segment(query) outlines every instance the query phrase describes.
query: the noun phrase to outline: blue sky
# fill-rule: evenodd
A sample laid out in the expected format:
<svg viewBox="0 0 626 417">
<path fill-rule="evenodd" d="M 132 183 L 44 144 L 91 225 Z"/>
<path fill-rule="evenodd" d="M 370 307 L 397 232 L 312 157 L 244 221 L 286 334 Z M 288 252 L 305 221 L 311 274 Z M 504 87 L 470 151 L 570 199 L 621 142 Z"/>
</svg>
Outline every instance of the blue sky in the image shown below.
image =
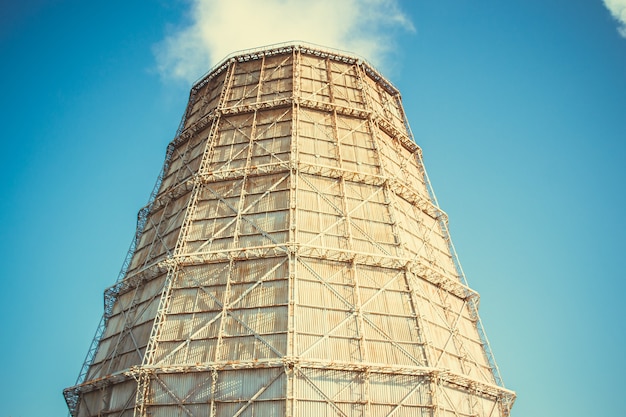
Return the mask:
<svg viewBox="0 0 626 417">
<path fill-rule="evenodd" d="M 3 126 L 0 160 L 0 245 L 3 290 L 0 294 L 0 366 L 4 373 L 0 385 L 0 417 L 67 415 L 61 389 L 74 383 L 103 310 L 103 290 L 114 283 L 135 230 L 136 212 L 145 205 L 183 112 L 191 83 L 230 51 L 283 40 L 302 39 L 360 53 L 381 69 L 402 92 L 405 109 L 441 206 L 449 215 L 452 238 L 471 286 L 481 294 L 481 316 L 506 385 L 519 393 L 512 416 L 557 416 L 624 415 L 626 325 L 624 321 L 626 205 L 626 42 L 624 26 L 615 18 L 626 6 L 621 0 L 430 0 L 357 0 L 308 2 L 268 0 L 261 12 L 249 1 L 129 1 L 32 0 L 0 5 L 0 108 Z"/>
</svg>

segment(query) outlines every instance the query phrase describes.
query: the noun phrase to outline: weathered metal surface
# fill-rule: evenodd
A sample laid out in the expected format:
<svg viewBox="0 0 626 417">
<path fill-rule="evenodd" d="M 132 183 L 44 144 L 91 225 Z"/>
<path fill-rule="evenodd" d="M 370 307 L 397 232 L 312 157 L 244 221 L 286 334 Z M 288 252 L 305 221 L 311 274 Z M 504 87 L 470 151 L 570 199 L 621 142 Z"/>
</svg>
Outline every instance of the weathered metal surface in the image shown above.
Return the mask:
<svg viewBox="0 0 626 417">
<path fill-rule="evenodd" d="M 450 240 L 445 213 L 438 208 L 421 160 L 421 151 L 411 138 L 398 91 L 366 62 L 345 54 L 297 44 L 249 51 L 227 59 L 194 86 L 180 130 L 168 148 L 165 165 L 150 203 L 141 212 L 136 240 L 119 282 L 107 290 L 105 318 L 78 384 L 65 392 L 73 416 L 129 415 L 140 416 L 294 416 L 298 415 L 381 416 L 507 416 L 516 394 L 504 388 L 477 315 L 477 294 L 467 287 Z"/>
</svg>

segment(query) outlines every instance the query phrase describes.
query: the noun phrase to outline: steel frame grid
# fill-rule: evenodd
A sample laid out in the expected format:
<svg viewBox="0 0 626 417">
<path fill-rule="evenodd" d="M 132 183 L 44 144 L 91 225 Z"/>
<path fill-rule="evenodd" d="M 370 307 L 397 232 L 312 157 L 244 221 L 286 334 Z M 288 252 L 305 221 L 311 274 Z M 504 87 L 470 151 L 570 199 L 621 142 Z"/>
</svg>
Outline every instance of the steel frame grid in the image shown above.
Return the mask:
<svg viewBox="0 0 626 417">
<path fill-rule="evenodd" d="M 364 60 L 325 49 L 301 44 L 287 44 L 247 52 L 230 57 L 195 84 L 190 94 L 190 100 L 175 139 L 169 147 L 164 167 L 148 205 L 140 211 L 137 232 L 117 283 L 107 291 L 105 315 L 92 345 L 97 346 L 109 315 L 118 296 L 141 285 L 155 275 L 168 269 L 168 276 L 143 363 L 127 371 L 110 375 L 99 382 L 77 382 L 76 386 L 66 389 L 66 397 L 71 414 L 75 415 L 80 395 L 90 390 L 107 386 L 132 377 L 139 383 L 135 403 L 126 406 L 135 408 L 135 415 L 145 415 L 150 402 L 151 375 L 169 371 L 164 367 L 154 367 L 150 363 L 162 319 L 166 316 L 169 296 L 176 272 L 185 265 L 196 265 L 226 260 L 232 265 L 238 260 L 260 258 L 268 256 L 285 256 L 289 263 L 288 291 L 289 295 L 287 352 L 282 362 L 286 375 L 291 375 L 286 389 L 287 415 L 297 415 L 298 408 L 294 372 L 302 366 L 319 366 L 335 369 L 337 362 L 325 363 L 319 361 L 310 364 L 295 355 L 297 327 L 293 320 L 297 303 L 297 257 L 305 256 L 351 263 L 355 277 L 358 265 L 387 265 L 404 271 L 410 291 L 415 319 L 427 353 L 432 351 L 427 322 L 418 307 L 415 279 L 422 279 L 434 285 L 447 296 L 459 297 L 477 325 L 479 339 L 497 385 L 486 385 L 471 378 L 437 369 L 429 372 L 437 376 L 430 379 L 433 393 L 447 384 L 459 386 L 469 393 L 477 390 L 497 399 L 501 415 L 508 415 L 515 398 L 515 393 L 502 387 L 501 379 L 477 314 L 478 296 L 467 285 L 448 232 L 446 215 L 440 210 L 423 166 L 421 151 L 414 141 L 401 104 L 399 92 Z M 279 171 L 288 172 L 290 180 L 289 221 L 289 236 L 287 244 L 244 248 L 221 252 L 187 253 L 184 249 L 199 190 L 208 181 L 231 180 L 240 175 L 235 170 L 232 174 L 216 176 L 206 168 L 211 159 L 220 118 L 249 112 L 256 121 L 258 112 L 282 107 L 291 109 L 292 123 L 290 161 L 262 168 L 250 166 L 254 134 L 250 135 L 243 179 Z M 404 198 L 429 216 L 438 220 L 443 239 L 447 242 L 457 273 L 452 276 L 404 254 L 406 245 L 402 240 L 398 220 L 392 217 L 391 225 L 400 253 L 393 256 L 305 245 L 297 241 L 299 218 L 298 200 L 299 180 L 302 175 L 320 175 L 327 178 L 335 178 L 341 183 L 343 211 L 347 213 L 346 196 L 346 182 L 371 183 L 382 187 L 386 207 L 394 214 L 398 209 L 394 198 Z M 336 123 L 339 117 L 355 117 L 364 120 L 374 143 L 378 167 L 388 174 L 378 176 L 346 170 L 338 153 L 339 168 L 303 164 L 298 158 L 299 142 L 298 122 L 301 108 L 331 113 L 334 140 L 339 137 Z M 189 190 L 193 193 L 185 209 L 186 215 L 173 253 L 163 260 L 150 264 L 126 277 L 126 271 L 151 210 L 164 206 Z M 330 61 L 347 65 L 358 73 L 358 90 L 365 104 L 372 100 L 372 87 L 364 81 L 367 76 L 379 90 L 376 94 L 389 94 L 402 120 L 402 128 L 389 122 L 389 114 L 375 113 L 369 103 L 364 108 L 353 108 L 334 103 Z M 416 159 L 431 198 L 425 199 L 408 184 L 390 176 L 376 144 L 382 139 L 376 136 L 377 128 L 396 140 Z M 209 125 L 213 126 L 209 134 L 200 169 L 188 179 L 165 190 L 158 190 L 174 149 L 201 132 Z M 290 54 L 292 63 L 292 97 L 267 102 L 260 102 L 265 57 Z M 326 61 L 329 96 L 328 103 L 314 100 L 303 100 L 300 96 L 300 71 L 303 55 Z M 260 60 L 260 72 L 255 103 L 245 105 L 224 106 L 232 84 L 236 64 Z M 226 74 L 217 107 L 190 124 L 186 123 L 201 88 L 226 70 Z M 184 372 L 212 369 L 213 386 L 211 392 L 216 392 L 220 369 L 227 369 L 216 363 L 207 367 L 195 366 Z M 360 349 L 364 358 L 363 318 L 360 308 L 362 302 L 359 298 L 355 305 L 355 315 L 360 318 Z M 345 364 L 348 369 L 362 369 L 365 382 L 377 365 Z M 348 243 L 353 241 L 352 222 L 349 213 L 345 218 Z M 241 223 L 244 194 L 242 190 L 238 207 L 237 224 Z M 264 366 L 258 361 L 253 364 L 241 364 L 242 368 Z M 445 406 L 432 404 L 432 416 Z M 426 370 L 418 367 L 407 371 L 414 375 Z M 88 368 L 96 352 L 94 347 L 92 357 L 85 361 L 84 368 Z M 361 293 L 356 279 L 353 286 L 357 295 Z M 368 415 L 373 407 L 368 395 Z M 182 405 L 181 409 L 188 415 L 194 415 Z M 219 336 L 224 335 L 224 328 L 220 325 Z M 402 407 L 399 403 L 390 416 Z M 252 397 L 246 404 L 250 405 L 256 400 Z M 453 337 L 456 323 L 450 329 Z M 432 394 L 431 402 L 439 401 Z M 214 416 L 216 409 L 214 404 L 211 409 Z M 392 373 L 403 374 L 396 368 Z"/>
</svg>

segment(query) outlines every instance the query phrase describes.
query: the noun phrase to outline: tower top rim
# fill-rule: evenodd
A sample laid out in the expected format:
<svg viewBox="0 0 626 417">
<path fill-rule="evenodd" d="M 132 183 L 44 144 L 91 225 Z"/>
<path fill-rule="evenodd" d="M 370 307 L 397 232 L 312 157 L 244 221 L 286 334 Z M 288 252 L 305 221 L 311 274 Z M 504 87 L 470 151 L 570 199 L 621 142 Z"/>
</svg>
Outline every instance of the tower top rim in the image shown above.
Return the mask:
<svg viewBox="0 0 626 417">
<path fill-rule="evenodd" d="M 229 54 L 219 61 L 192 85 L 192 90 L 196 90 L 202 88 L 211 79 L 226 69 L 233 61 L 244 62 L 259 59 L 264 56 L 269 56 L 293 52 L 298 50 L 311 55 L 327 58 L 338 61 L 362 66 L 368 74 L 369 74 L 393 95 L 400 95 L 399 90 L 379 71 L 366 59 L 358 54 L 339 49 L 333 48 L 299 40 L 294 40 L 235 51 Z"/>
</svg>

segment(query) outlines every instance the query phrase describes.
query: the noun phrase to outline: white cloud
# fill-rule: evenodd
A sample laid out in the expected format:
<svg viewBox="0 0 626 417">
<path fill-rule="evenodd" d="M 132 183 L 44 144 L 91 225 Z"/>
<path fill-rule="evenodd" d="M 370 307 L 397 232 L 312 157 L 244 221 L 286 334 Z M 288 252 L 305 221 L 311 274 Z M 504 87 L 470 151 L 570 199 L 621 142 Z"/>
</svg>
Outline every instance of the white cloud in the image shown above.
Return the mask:
<svg viewBox="0 0 626 417">
<path fill-rule="evenodd" d="M 400 9 L 397 0 L 196 0 L 191 0 L 189 14 L 189 25 L 174 31 L 154 48 L 159 70 L 163 76 L 194 81 L 219 61 L 235 51 L 294 40 L 299 40 L 353 52 L 364 57 L 375 65 L 383 65 L 385 57 L 393 50 L 393 36 L 400 31 L 415 31 L 411 21 Z"/>
<path fill-rule="evenodd" d="M 626 38 L 626 0 L 604 0 L 604 4 L 609 10 L 614 18 L 619 22 L 619 26 L 618 30 L 621 35 Z"/>
</svg>

